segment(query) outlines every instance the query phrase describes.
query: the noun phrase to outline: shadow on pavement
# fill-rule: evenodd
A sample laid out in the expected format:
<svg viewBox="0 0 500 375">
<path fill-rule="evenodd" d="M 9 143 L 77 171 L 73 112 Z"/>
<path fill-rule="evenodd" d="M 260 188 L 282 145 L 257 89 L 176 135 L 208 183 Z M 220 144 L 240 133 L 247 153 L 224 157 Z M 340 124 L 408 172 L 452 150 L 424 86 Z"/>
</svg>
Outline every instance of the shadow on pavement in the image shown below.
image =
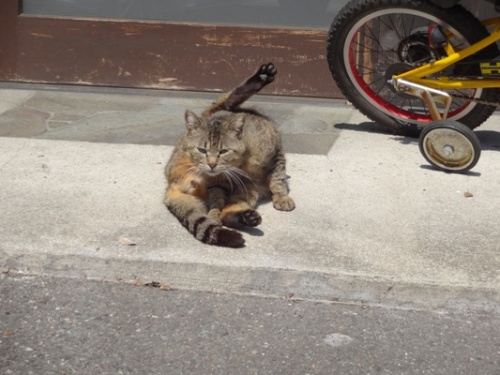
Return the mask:
<svg viewBox="0 0 500 375">
<path fill-rule="evenodd" d="M 365 122 L 358 124 L 349 124 L 343 123 L 334 125 L 336 129 L 349 130 L 361 132 L 366 132 L 380 134 L 390 135 L 395 140 L 405 145 L 411 145 L 418 144 L 418 138 L 413 137 L 394 134 L 390 132 L 390 131 L 374 122 Z"/>
<path fill-rule="evenodd" d="M 433 171 L 437 173 L 454 174 L 455 174 L 458 172 L 444 171 L 436 168 L 431 165 L 427 164 L 422 164 L 420 167 L 421 169 Z M 474 177 L 480 177 L 481 175 L 481 173 L 473 171 L 468 171 L 464 173 L 461 173 L 462 175 Z"/>
<path fill-rule="evenodd" d="M 482 130 L 476 130 L 475 132 L 481 142 L 482 150 L 487 150 L 500 151 L 500 131 Z"/>
<path fill-rule="evenodd" d="M 484 130 L 475 130 L 475 132 L 481 142 L 482 150 L 487 150 L 500 151 L 500 131 Z M 349 130 L 363 132 L 386 134 L 390 135 L 391 133 L 381 126 L 374 122 L 364 122 L 359 124 L 350 124 L 344 123 L 336 124 L 335 128 L 343 130 Z M 393 139 L 398 141 L 403 144 L 411 145 L 418 144 L 418 137 L 402 136 L 394 135 Z"/>
<path fill-rule="evenodd" d="M 383 127 L 374 122 L 362 122 L 364 123 L 357 124 L 353 124 L 341 123 L 334 125 L 335 128 L 343 130 L 347 130 L 367 132 L 377 133 L 384 134 L 388 134 L 388 130 L 387 132 Z"/>
</svg>

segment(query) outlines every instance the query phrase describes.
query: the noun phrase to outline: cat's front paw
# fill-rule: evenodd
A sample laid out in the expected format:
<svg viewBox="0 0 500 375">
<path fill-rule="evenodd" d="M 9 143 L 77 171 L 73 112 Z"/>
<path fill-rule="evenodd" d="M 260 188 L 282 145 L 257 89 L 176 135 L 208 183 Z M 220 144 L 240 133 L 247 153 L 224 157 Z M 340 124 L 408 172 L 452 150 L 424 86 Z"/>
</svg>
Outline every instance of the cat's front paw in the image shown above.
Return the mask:
<svg viewBox="0 0 500 375">
<path fill-rule="evenodd" d="M 240 221 L 246 226 L 256 227 L 262 223 L 262 219 L 259 213 L 255 210 L 246 210 L 248 211 L 241 212 L 240 215 Z"/>
<path fill-rule="evenodd" d="M 272 198 L 274 208 L 281 211 L 291 211 L 295 208 L 295 204 L 293 199 L 291 197 L 287 196 L 273 196 L 273 200 Z"/>
<path fill-rule="evenodd" d="M 277 73 L 277 69 L 273 63 L 266 63 L 268 64 L 263 64 L 259 69 L 257 73 L 259 77 L 263 84 L 264 85 L 266 85 L 274 81 L 275 77 Z"/>
</svg>

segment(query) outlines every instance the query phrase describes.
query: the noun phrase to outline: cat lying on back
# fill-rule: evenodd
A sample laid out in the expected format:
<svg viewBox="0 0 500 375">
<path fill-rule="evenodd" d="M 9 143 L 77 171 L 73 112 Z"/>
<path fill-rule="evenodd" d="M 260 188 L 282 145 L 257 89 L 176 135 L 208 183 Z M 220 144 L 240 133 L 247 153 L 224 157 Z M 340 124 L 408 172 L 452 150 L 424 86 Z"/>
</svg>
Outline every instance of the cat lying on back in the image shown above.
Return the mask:
<svg viewBox="0 0 500 375">
<path fill-rule="evenodd" d="M 240 86 L 220 98 L 199 116 L 189 110 L 185 111 L 186 132 L 175 148 L 165 170 L 168 186 L 165 196 L 165 205 L 197 239 L 206 244 L 231 247 L 243 247 L 245 242 L 241 233 L 227 228 L 257 227 L 262 220 L 255 207 L 262 198 L 271 198 L 275 209 L 291 212 L 295 207 L 294 201 L 288 195 L 288 189 L 286 181 L 285 158 L 282 148 L 280 135 L 271 120 L 254 110 L 240 108 L 241 104 L 274 80 L 277 71 L 274 65 L 270 63 L 261 66 L 257 72 Z"/>
</svg>

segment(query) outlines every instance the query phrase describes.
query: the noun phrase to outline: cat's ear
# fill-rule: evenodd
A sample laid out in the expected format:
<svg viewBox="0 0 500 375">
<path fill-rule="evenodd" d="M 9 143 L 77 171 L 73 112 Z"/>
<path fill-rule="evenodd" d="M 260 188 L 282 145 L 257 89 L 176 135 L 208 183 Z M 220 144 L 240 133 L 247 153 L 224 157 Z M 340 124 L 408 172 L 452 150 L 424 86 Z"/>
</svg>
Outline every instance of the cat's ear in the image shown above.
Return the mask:
<svg viewBox="0 0 500 375">
<path fill-rule="evenodd" d="M 200 124 L 200 120 L 196 114 L 190 110 L 186 110 L 185 115 L 186 129 L 187 127 L 188 131 L 192 131 L 194 129 L 198 128 Z"/>
</svg>

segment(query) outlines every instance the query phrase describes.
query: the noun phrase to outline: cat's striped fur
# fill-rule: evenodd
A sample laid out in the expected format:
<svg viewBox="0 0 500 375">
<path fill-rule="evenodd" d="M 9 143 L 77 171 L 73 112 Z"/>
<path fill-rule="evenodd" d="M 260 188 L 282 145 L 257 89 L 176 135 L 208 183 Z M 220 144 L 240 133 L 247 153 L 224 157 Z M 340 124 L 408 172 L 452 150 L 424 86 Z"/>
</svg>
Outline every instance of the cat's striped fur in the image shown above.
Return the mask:
<svg viewBox="0 0 500 375">
<path fill-rule="evenodd" d="M 243 247 L 245 242 L 241 234 L 229 228 L 255 227 L 261 223 L 261 217 L 255 209 L 261 198 L 271 197 L 275 209 L 289 211 L 296 207 L 289 195 L 286 181 L 285 160 L 279 133 L 270 119 L 254 110 L 240 108 L 241 104 L 275 79 L 276 67 L 270 63 L 261 66 L 255 74 L 234 90 L 222 96 L 203 112 L 200 117 L 188 109 L 185 114 L 186 132 L 179 141 L 166 167 L 168 186 L 165 196 L 165 204 L 194 237 L 206 244 L 231 247 Z"/>
</svg>

